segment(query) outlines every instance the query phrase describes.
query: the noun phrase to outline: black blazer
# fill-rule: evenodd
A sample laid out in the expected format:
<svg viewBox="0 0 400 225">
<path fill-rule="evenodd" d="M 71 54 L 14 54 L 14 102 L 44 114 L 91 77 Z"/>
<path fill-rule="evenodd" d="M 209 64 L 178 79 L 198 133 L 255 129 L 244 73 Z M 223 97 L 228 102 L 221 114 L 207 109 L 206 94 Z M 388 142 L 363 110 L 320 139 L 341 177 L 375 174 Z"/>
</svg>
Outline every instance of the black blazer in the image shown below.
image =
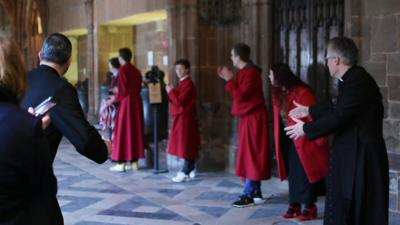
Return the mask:
<svg viewBox="0 0 400 225">
<path fill-rule="evenodd" d="M 342 77 L 343 82 L 339 80 L 337 104 L 331 104 L 317 105 L 310 107 L 310 113 L 314 121 L 304 125 L 304 130 L 307 137 L 312 139 L 333 133 L 334 137 L 333 145 L 331 149 L 331 155 L 329 173 L 327 181 L 327 195 L 324 220 L 324 225 L 340 225 L 344 224 L 361 225 L 388 225 L 388 161 L 386 149 L 383 137 L 383 116 L 384 110 L 380 90 L 373 78 L 362 67 L 353 66 Z M 352 208 L 352 217 L 345 213 L 348 207 Z"/>
<path fill-rule="evenodd" d="M 56 198 L 57 190 L 57 182 L 52 169 L 52 159 L 41 126 L 41 120 L 31 115 L 18 107 L 15 102 L 5 101 L 2 91 L 0 89 L 0 194 L 0 225 L 26 225 L 30 224 L 53 225 L 63 225 L 62 215 Z"/>
<path fill-rule="evenodd" d="M 54 98 L 57 104 L 50 112 L 52 122 L 50 126 L 45 130 L 45 134 L 49 143 L 51 153 L 54 158 L 63 135 L 71 142 L 79 153 L 98 163 L 103 163 L 107 158 L 107 147 L 96 129 L 88 123 L 86 119 L 78 99 L 76 89 L 68 82 L 59 76 L 55 69 L 45 65 L 40 65 L 39 67 L 29 72 L 28 77 L 29 86 L 23 102 L 23 108 L 34 107 L 50 96 Z"/>
</svg>

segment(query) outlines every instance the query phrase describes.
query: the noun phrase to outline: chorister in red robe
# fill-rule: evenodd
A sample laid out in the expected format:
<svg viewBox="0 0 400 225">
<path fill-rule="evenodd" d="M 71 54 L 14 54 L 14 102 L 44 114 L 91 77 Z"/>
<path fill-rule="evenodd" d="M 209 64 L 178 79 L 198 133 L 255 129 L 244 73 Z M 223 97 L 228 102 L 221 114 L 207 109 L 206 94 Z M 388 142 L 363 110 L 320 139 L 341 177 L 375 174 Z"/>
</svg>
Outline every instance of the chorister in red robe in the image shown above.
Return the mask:
<svg viewBox="0 0 400 225">
<path fill-rule="evenodd" d="M 248 65 L 238 71 L 236 80 L 232 79 L 227 82 L 225 86 L 226 90 L 230 93 L 233 98 L 233 103 L 231 111 L 232 115 L 240 117 L 239 130 L 238 150 L 236 168 L 236 175 L 245 178 L 257 181 L 262 180 L 269 179 L 271 175 L 269 153 L 269 143 L 268 120 L 268 116 L 264 101 L 262 85 L 261 72 L 259 68 L 251 65 Z"/>
<path fill-rule="evenodd" d="M 200 136 L 198 126 L 198 121 L 196 109 L 196 102 L 197 96 L 196 89 L 192 80 L 188 75 L 185 79 L 181 80 L 178 86 L 173 89 L 168 93 L 168 98 L 170 103 L 170 112 L 173 118 L 173 122 L 169 138 L 169 144 L 168 148 L 169 154 L 171 154 L 187 160 L 196 160 L 199 154 Z"/>
<path fill-rule="evenodd" d="M 304 136 L 303 136 L 293 141 L 297 151 L 300 160 L 310 183 L 314 183 L 327 176 L 328 172 L 329 150 L 328 139 L 325 137 L 320 138 L 313 141 L 309 140 Z M 281 108 L 277 102 L 273 100 L 274 124 L 274 137 L 276 154 L 278 166 L 279 175 L 282 181 L 288 177 L 285 162 L 281 146 L 280 136 L 282 127 L 280 127 L 280 114 Z M 305 87 L 299 86 L 289 90 L 286 101 L 287 103 L 287 109 L 285 113 L 288 120 L 288 126 L 296 123 L 287 115 L 295 106 L 293 101 L 308 106 L 313 105 L 317 102 L 311 91 Z M 312 121 L 311 117 L 309 116 L 302 119 L 304 122 L 308 122 Z"/>
<path fill-rule="evenodd" d="M 140 94 L 142 83 L 142 79 L 141 72 L 136 67 L 129 63 L 127 63 L 120 68 L 119 72 L 118 93 L 116 94 L 115 99 L 119 104 L 118 114 L 115 127 L 115 135 L 113 144 L 112 159 L 114 161 L 122 162 L 131 161 L 135 161 L 140 158 L 144 158 L 144 128 L 143 109 L 142 100 Z"/>
</svg>

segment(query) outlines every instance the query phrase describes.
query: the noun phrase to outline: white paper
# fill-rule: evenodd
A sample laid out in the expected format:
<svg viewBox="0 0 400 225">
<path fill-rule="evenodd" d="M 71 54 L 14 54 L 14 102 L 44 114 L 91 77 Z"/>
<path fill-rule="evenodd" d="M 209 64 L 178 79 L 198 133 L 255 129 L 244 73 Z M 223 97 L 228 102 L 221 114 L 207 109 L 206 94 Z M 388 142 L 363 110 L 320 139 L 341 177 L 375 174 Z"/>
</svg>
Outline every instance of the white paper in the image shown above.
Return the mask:
<svg viewBox="0 0 400 225">
<path fill-rule="evenodd" d="M 148 66 L 153 66 L 154 64 L 154 56 L 153 51 L 148 51 L 147 54 L 147 60 Z"/>
<path fill-rule="evenodd" d="M 163 64 L 164 66 L 168 66 L 168 57 L 169 56 L 165 55 L 163 57 Z"/>
</svg>

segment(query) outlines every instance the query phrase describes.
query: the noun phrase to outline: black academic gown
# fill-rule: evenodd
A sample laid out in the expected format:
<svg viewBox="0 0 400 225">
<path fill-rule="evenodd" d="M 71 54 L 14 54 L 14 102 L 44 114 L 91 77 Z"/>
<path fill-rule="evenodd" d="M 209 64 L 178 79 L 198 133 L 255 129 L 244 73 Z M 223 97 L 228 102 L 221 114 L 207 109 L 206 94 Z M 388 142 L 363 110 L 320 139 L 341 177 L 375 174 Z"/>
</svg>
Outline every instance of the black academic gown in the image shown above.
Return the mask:
<svg viewBox="0 0 400 225">
<path fill-rule="evenodd" d="M 76 90 L 70 83 L 60 77 L 54 69 L 45 65 L 41 65 L 28 73 L 28 89 L 23 102 L 23 108 L 34 107 L 51 95 L 58 104 L 50 111 L 52 124 L 45 130 L 45 134 L 48 141 L 51 153 L 54 159 L 63 135 L 72 143 L 79 153 L 96 162 L 101 163 L 107 160 L 107 148 L 101 137 L 95 128 L 88 123 L 79 102 Z"/>
<path fill-rule="evenodd" d="M 330 166 L 327 181 L 327 196 L 325 206 L 324 225 L 388 225 L 388 158 L 382 132 L 383 115 L 384 111 L 381 94 L 375 81 L 362 67 L 354 66 L 347 71 L 339 82 L 337 104 L 331 104 L 317 105 L 310 107 L 310 113 L 314 121 L 304 125 L 304 130 L 307 137 L 313 139 L 334 133 L 334 141 L 331 150 Z"/>
</svg>

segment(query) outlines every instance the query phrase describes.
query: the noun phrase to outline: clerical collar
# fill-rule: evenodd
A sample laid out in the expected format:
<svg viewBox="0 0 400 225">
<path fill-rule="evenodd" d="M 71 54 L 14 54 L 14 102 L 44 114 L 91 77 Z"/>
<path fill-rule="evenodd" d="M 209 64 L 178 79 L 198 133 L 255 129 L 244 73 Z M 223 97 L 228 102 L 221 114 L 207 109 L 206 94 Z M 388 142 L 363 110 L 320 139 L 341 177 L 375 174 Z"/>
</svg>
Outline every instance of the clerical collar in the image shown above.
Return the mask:
<svg viewBox="0 0 400 225">
<path fill-rule="evenodd" d="M 189 78 L 189 75 L 187 75 L 185 76 L 181 78 L 180 77 L 180 82 L 181 82 L 186 79 Z"/>
</svg>

